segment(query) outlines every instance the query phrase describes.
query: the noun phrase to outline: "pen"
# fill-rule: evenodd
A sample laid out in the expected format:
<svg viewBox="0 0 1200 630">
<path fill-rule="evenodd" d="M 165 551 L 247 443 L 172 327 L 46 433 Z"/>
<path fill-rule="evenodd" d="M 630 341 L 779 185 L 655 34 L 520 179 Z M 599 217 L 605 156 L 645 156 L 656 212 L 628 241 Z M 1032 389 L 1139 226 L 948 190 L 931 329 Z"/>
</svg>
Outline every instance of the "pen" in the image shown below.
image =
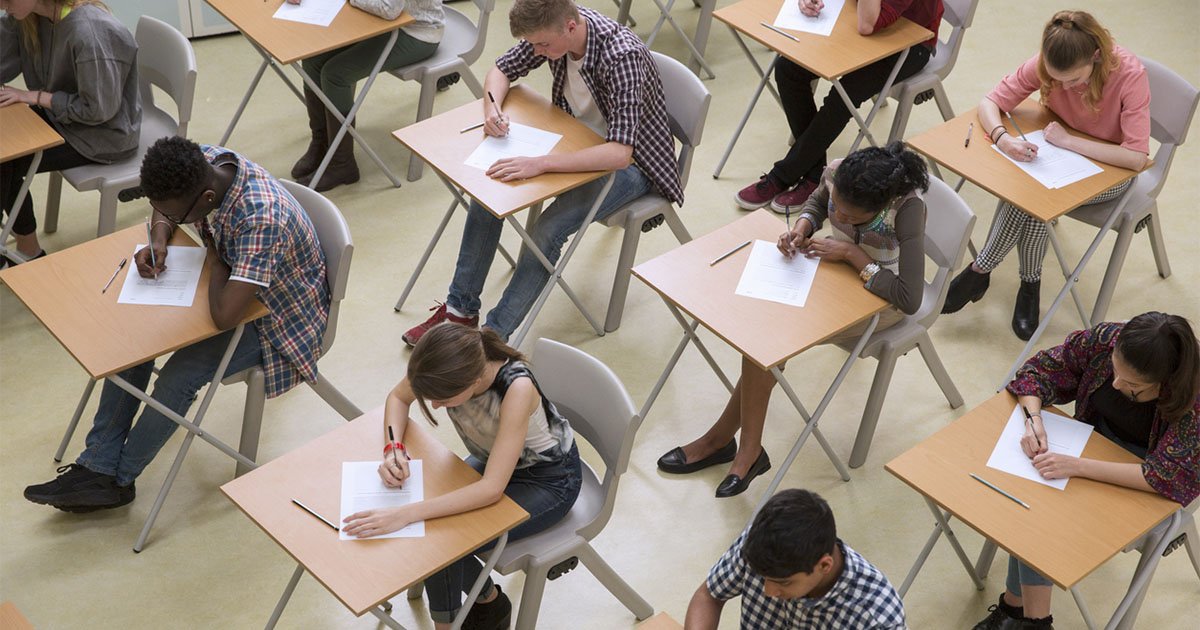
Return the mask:
<svg viewBox="0 0 1200 630">
<path fill-rule="evenodd" d="M 498 118 L 503 118 L 503 114 L 498 105 L 492 94 L 489 89 L 487 93 L 489 99 L 493 105 L 497 114 Z"/>
<path fill-rule="evenodd" d="M 1026 509 L 1031 509 L 1029 505 L 1026 503 L 973 473 L 969 473 L 971 477 L 987 486 L 993 490 L 1020 505 Z"/>
<path fill-rule="evenodd" d="M 485 125 L 484 121 L 476 124 L 465 127 L 460 130 L 460 134 L 468 132 L 482 127 Z"/>
<path fill-rule="evenodd" d="M 293 498 L 292 502 L 301 508 L 327 525 L 335 531 L 340 531 L 339 527 L 322 516 L 298 500 Z"/>
<path fill-rule="evenodd" d="M 157 279 L 157 265 L 152 240 L 152 226 L 149 215 L 146 220 L 147 246 L 150 252 L 152 270 L 154 275 L 154 278 Z"/>
<path fill-rule="evenodd" d="M 768 23 L 764 22 L 760 22 L 761 25 L 768 29 L 793 41 L 798 42 L 800 41 L 800 39 Z"/>
<path fill-rule="evenodd" d="M 387 430 L 389 442 L 392 444 L 397 444 L 397 443 L 394 437 L 394 433 L 391 425 L 387 425 Z M 395 454 L 396 449 L 390 449 L 392 456 L 393 462 L 399 469 L 399 463 Z M 402 444 L 400 444 L 400 448 L 404 448 Z M 407 459 L 407 453 L 405 453 L 406 457 Z M 403 487 L 402 482 L 401 483 L 401 487 Z"/>
<path fill-rule="evenodd" d="M 971 122 L 964 142 L 964 148 L 969 147 L 970 142 L 973 131 L 973 122 Z"/>
<path fill-rule="evenodd" d="M 710 266 L 713 266 L 749 245 L 751 244 L 752 240 L 748 240 L 743 243 L 735 247 L 729 251 L 723 254 L 710 262 Z"/>
<path fill-rule="evenodd" d="M 1037 438 L 1036 433 L 1033 429 L 1032 420 L 1032 416 L 1026 407 L 1022 404 L 1020 405 L 1026 419 L 1026 423 L 1029 428 L 1034 434 L 1039 450 L 1041 447 L 1041 441 Z"/>
<path fill-rule="evenodd" d="M 107 282 L 102 290 L 103 295 L 111 285 L 121 270 L 127 263 L 127 258 L 123 258 L 120 262 Z"/>
</svg>

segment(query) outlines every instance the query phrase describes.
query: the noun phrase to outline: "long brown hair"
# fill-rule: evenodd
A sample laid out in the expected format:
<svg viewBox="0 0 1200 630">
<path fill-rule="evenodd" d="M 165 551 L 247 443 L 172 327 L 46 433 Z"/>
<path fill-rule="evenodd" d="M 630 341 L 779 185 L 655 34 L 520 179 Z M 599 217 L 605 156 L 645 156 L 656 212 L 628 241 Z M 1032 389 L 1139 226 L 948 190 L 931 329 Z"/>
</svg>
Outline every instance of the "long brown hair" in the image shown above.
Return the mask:
<svg viewBox="0 0 1200 630">
<path fill-rule="evenodd" d="M 437 425 L 428 405 L 428 400 L 445 400 L 455 397 L 474 385 L 483 373 L 489 361 L 525 361 L 524 355 L 501 340 L 495 332 L 489 329 L 476 330 L 456 323 L 448 322 L 436 326 L 425 333 L 414 347 L 408 363 L 407 378 L 421 410 L 430 423 Z"/>
<path fill-rule="evenodd" d="M 1045 105 L 1051 91 L 1056 84 L 1047 71 L 1047 64 L 1058 71 L 1069 71 L 1089 62 L 1093 63 L 1093 68 L 1083 100 L 1088 107 L 1095 111 L 1108 78 L 1118 67 L 1120 62 L 1114 50 L 1114 41 L 1110 32 L 1105 28 L 1090 14 L 1083 11 L 1068 10 L 1057 12 L 1046 25 L 1044 29 L 1037 71 L 1041 83 L 1040 100 Z"/>
<path fill-rule="evenodd" d="M 1180 316 L 1151 311 L 1134 317 L 1120 331 L 1115 347 L 1121 356 L 1139 376 L 1162 386 L 1158 404 L 1164 419 L 1170 422 L 1176 421 L 1192 410 L 1200 393 L 1200 345 L 1188 321 Z"/>
<path fill-rule="evenodd" d="M 20 21 L 22 34 L 22 40 L 28 52 L 35 53 L 40 52 L 40 44 L 38 34 L 38 24 L 42 16 L 32 12 Z M 54 16 L 60 16 L 64 7 L 69 7 L 73 9 L 85 5 L 95 5 L 108 12 L 112 13 L 105 4 L 99 0 L 53 0 Z"/>
</svg>

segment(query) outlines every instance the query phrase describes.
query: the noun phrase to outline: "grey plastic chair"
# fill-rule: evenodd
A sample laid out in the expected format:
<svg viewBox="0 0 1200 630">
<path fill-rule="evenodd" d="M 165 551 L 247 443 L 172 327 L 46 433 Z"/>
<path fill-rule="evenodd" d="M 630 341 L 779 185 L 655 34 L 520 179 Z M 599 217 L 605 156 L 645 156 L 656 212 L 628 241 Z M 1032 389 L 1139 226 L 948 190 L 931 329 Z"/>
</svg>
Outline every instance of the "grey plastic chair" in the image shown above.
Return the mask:
<svg viewBox="0 0 1200 630">
<path fill-rule="evenodd" d="M 953 27 L 947 40 L 937 42 L 934 55 L 920 72 L 902 81 L 897 81 L 890 91 L 889 97 L 896 100 L 898 104 L 888 138 L 889 142 L 902 139 L 916 98 L 922 93 L 932 90 L 943 120 L 950 120 L 955 115 L 942 83 L 954 68 L 966 31 L 971 25 L 979 0 L 943 0 L 943 19 Z"/>
<path fill-rule="evenodd" d="M 332 347 L 336 334 L 341 299 L 345 297 L 354 246 L 348 225 L 337 207 L 323 195 L 298 183 L 282 180 L 282 184 L 304 209 L 312 223 L 326 259 L 327 281 L 330 294 L 330 305 L 326 328 L 322 341 L 320 357 L 326 356 Z M 255 366 L 223 379 L 222 385 L 246 382 L 247 390 L 241 433 L 239 452 L 251 460 L 256 460 L 264 405 L 266 399 L 264 373 L 261 366 Z M 330 383 L 326 375 L 320 374 L 316 382 L 306 382 L 322 399 L 347 420 L 355 419 L 363 413 Z M 240 476 L 251 469 L 239 461 L 236 472 Z"/>
<path fill-rule="evenodd" d="M 1154 165 L 1135 179 L 1131 189 L 1125 194 L 1130 198 L 1113 227 L 1117 235 L 1091 318 L 1092 322 L 1103 322 L 1133 236 L 1142 222 L 1149 228 L 1149 238 L 1159 275 L 1164 279 L 1171 274 L 1157 206 L 1157 197 L 1168 175 L 1176 149 L 1185 141 L 1200 98 L 1200 91 L 1172 70 L 1150 59 L 1141 58 L 1148 76 L 1151 92 L 1151 135 L 1160 145 L 1154 156 Z M 1068 216 L 1099 228 L 1103 226 L 1116 205 L 1121 202 L 1120 198 L 1109 202 L 1085 206 L 1071 212 Z"/>
<path fill-rule="evenodd" d="M 1163 551 L 1157 551 L 1155 543 L 1172 522 L 1168 520 L 1158 526 L 1137 542 L 1124 549 L 1123 552 L 1137 551 L 1142 554 L 1136 574 L 1143 582 L 1142 587 L 1129 603 L 1126 614 L 1117 628 L 1132 628 L 1141 605 L 1149 589 L 1149 583 L 1152 579 L 1157 566 L 1158 559 L 1174 550 L 1169 548 Z M 1184 535 L 1183 543 L 1196 574 L 1200 579 L 1200 541 L 1194 516 L 1200 507 L 1200 498 L 1179 511 L 1180 521 L 1173 531 L 1165 532 L 1168 545 L 1176 536 Z M 1077 605 L 1086 620 L 1090 617 L 1082 598 L 1077 598 Z M 1157 556 L 1147 557 L 1157 552 Z"/>
<path fill-rule="evenodd" d="M 118 195 L 121 191 L 140 186 L 140 167 L 146 151 L 157 139 L 176 135 L 187 138 L 187 128 L 191 117 L 197 72 L 195 55 L 189 41 L 178 30 L 162 21 L 143 15 L 138 21 L 135 36 L 138 46 L 137 67 L 142 116 L 138 149 L 133 156 L 112 164 L 90 164 L 52 173 L 49 180 L 44 225 L 45 233 L 56 232 L 63 178 L 79 191 L 99 190 L 101 195 L 97 233 L 98 238 L 115 230 Z M 152 86 L 163 90 L 174 103 L 179 117 L 178 122 L 155 104 Z"/>
<path fill-rule="evenodd" d="M 874 333 L 860 354 L 860 358 L 875 357 L 879 362 L 867 400 L 849 463 L 851 467 L 857 468 L 865 462 L 897 360 L 914 348 L 918 349 L 928 368 L 952 408 L 958 408 L 964 401 L 940 359 L 928 334 L 928 330 L 938 318 L 947 295 L 951 275 L 962 259 L 975 222 L 976 217 L 964 200 L 942 180 L 931 177 L 929 190 L 924 194 L 927 210 L 924 244 L 926 256 L 938 267 L 932 280 L 925 283 L 921 308 L 890 328 Z M 840 345 L 847 351 L 852 351 L 855 341 Z"/>
<path fill-rule="evenodd" d="M 678 61 L 656 52 L 651 52 L 662 81 L 668 118 L 673 135 L 681 144 L 676 163 L 681 185 L 685 189 L 695 150 L 701 140 L 711 96 L 699 78 Z M 681 244 L 690 241 L 692 237 L 680 219 L 671 202 L 656 192 L 651 192 L 632 201 L 600 222 L 607 227 L 620 227 L 625 229 L 605 322 L 605 331 L 612 332 L 620 326 L 626 300 L 633 265 L 644 223 L 661 215 Z"/>
<path fill-rule="evenodd" d="M 479 10 L 479 18 L 475 23 L 462 13 L 448 6 L 444 6 L 445 20 L 443 36 L 434 55 L 417 63 L 391 70 L 390 74 L 402 80 L 417 81 L 421 85 L 416 118 L 417 123 L 432 116 L 434 98 L 437 92 L 437 80 L 443 77 L 457 72 L 476 98 L 483 98 L 483 87 L 469 68 L 480 56 L 484 48 L 489 20 L 495 6 L 495 0 L 472 0 Z M 422 177 L 424 162 L 414 154 L 410 156 L 407 181 L 416 181 Z"/>
<path fill-rule="evenodd" d="M 577 438 L 582 438 L 592 445 L 603 460 L 605 468 L 603 479 L 599 479 L 587 464 L 583 465 L 583 484 L 578 499 L 566 517 L 552 528 L 538 534 L 508 543 L 495 566 L 503 576 L 522 570 L 526 574 L 515 630 L 531 630 L 535 628 L 543 593 L 550 568 L 577 557 L 600 582 L 640 620 L 650 617 L 655 610 L 598 555 L 588 542 L 602 531 L 612 515 L 620 477 L 627 470 L 634 439 L 642 420 L 617 375 L 597 359 L 573 347 L 547 339 L 540 339 L 535 343 L 533 368 L 542 391 L 569 421 Z"/>
</svg>

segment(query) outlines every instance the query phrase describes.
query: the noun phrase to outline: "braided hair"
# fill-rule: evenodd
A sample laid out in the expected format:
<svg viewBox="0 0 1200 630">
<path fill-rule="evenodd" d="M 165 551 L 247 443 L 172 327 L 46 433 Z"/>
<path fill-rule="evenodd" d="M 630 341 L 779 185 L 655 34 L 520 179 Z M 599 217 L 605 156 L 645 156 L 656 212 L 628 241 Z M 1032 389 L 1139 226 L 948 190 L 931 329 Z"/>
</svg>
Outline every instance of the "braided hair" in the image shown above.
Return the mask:
<svg viewBox="0 0 1200 630">
<path fill-rule="evenodd" d="M 841 197 L 850 203 L 868 212 L 880 212 L 893 200 L 917 190 L 926 191 L 929 185 L 927 169 L 923 160 L 899 141 L 895 141 L 884 147 L 870 147 L 858 150 L 846 157 L 836 169 L 833 175 L 833 183 Z"/>
</svg>

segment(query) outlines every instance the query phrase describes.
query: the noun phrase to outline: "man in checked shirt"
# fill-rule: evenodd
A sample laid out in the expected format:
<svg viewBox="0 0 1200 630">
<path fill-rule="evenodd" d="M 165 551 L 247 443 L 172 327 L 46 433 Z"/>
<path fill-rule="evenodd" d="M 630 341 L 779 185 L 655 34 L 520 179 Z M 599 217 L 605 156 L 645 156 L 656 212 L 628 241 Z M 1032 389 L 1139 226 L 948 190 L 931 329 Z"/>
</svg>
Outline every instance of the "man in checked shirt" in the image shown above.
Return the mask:
<svg viewBox="0 0 1200 630">
<path fill-rule="evenodd" d="M 499 57 L 485 79 L 485 88 L 500 107 L 483 99 L 484 133 L 501 138 L 508 132 L 508 119 L 501 112 L 510 84 L 547 62 L 553 76 L 552 99 L 556 106 L 571 114 L 607 140 L 604 144 L 565 154 L 500 159 L 486 173 L 499 181 L 518 181 L 551 172 L 615 171 L 615 181 L 594 219 L 601 220 L 651 190 L 679 205 L 683 200 L 660 78 L 649 50 L 635 34 L 600 13 L 576 5 L 572 0 L 515 0 L 509 16 L 510 31 L 522 41 Z M 412 347 L 428 329 L 447 320 L 474 327 L 479 325 L 480 295 L 499 242 L 503 221 L 472 201 L 463 234 L 454 276 L 445 303 L 434 308 L 434 316 L 404 333 L 403 340 Z M 559 195 L 529 231 L 532 238 L 552 265 L 557 262 L 565 240 L 578 230 L 605 183 L 606 177 Z M 523 246 L 514 275 L 496 306 L 487 315 L 485 324 L 506 340 L 524 319 L 549 277 L 549 271 Z"/>
</svg>

